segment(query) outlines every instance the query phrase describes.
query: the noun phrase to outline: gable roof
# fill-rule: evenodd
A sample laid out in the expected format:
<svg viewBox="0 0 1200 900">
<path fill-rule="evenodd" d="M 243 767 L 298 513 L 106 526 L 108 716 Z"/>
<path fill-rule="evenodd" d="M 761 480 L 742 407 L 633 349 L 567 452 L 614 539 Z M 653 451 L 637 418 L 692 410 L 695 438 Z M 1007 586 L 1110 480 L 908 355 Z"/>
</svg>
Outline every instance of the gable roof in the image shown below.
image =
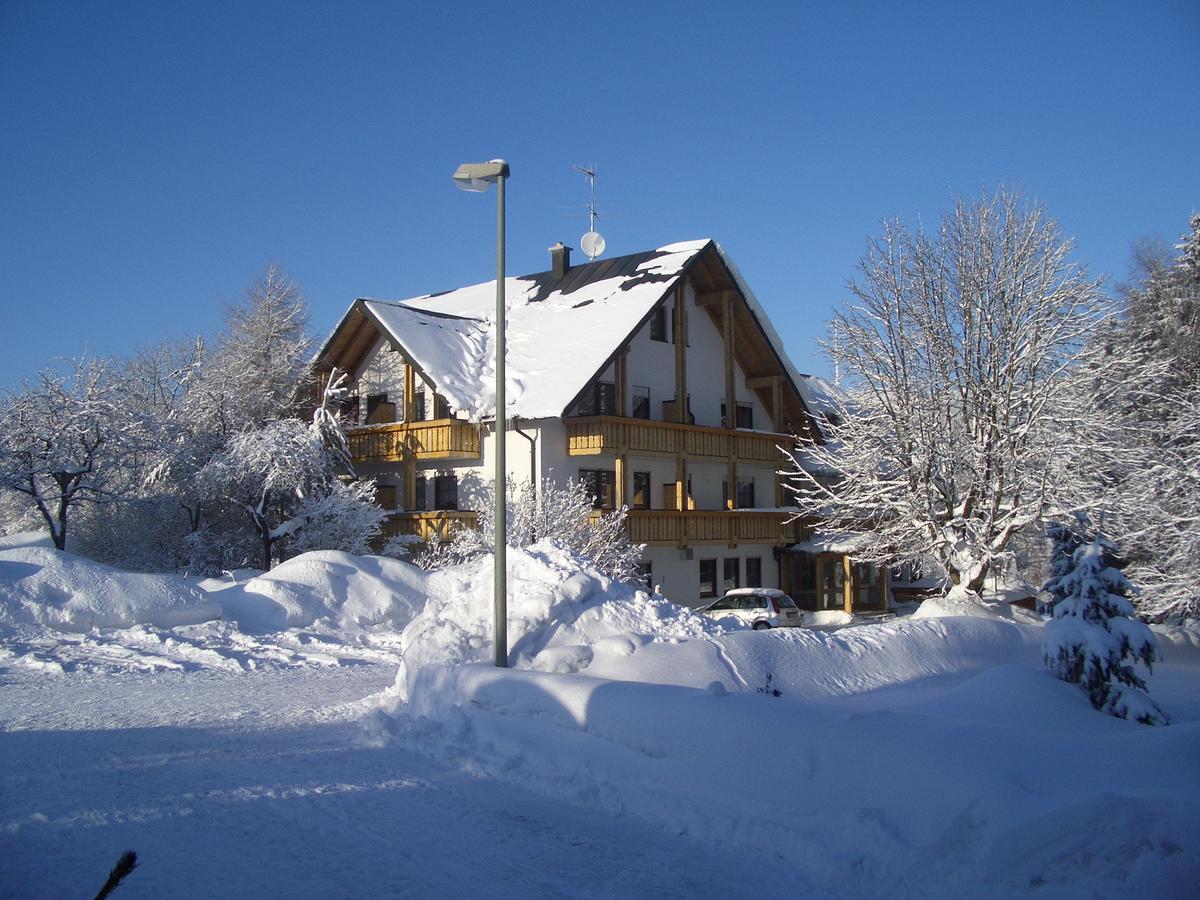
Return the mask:
<svg viewBox="0 0 1200 900">
<path fill-rule="evenodd" d="M 746 300 L 738 309 L 737 333 L 754 359 L 740 360 L 747 375 L 780 374 L 791 386 L 784 408 L 794 422 L 810 420 L 799 388 L 803 378 L 789 362 L 777 334 L 737 270 L 713 241 L 699 240 L 573 266 L 559 279 L 550 272 L 506 278 L 506 415 L 534 419 L 560 416 L 646 320 L 656 305 L 685 277 L 691 277 L 699 290 L 735 289 Z M 317 355 L 317 367 L 357 368 L 383 333 L 456 409 L 476 421 L 494 416 L 494 345 L 495 281 L 399 301 L 364 299 L 356 301 Z"/>
</svg>

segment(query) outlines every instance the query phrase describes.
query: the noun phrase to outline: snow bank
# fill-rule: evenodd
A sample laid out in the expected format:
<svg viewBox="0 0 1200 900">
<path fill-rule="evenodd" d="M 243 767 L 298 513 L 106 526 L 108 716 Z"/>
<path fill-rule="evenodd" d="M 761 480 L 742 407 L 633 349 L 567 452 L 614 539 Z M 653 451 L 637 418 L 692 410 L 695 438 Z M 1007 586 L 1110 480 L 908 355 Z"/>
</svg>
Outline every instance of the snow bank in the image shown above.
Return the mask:
<svg viewBox="0 0 1200 900">
<path fill-rule="evenodd" d="M 929 598 L 923 601 L 912 615 L 914 619 L 953 617 L 969 617 L 1002 619 L 1009 618 L 1007 606 L 988 605 L 982 602 L 979 596 L 958 588 L 953 588 L 948 594 Z"/>
<path fill-rule="evenodd" d="M 528 550 L 508 550 L 508 631 L 510 663 L 515 666 L 553 672 L 577 672 L 598 664 L 607 675 L 627 669 L 627 660 L 643 645 L 656 641 L 671 641 L 724 633 L 726 629 L 711 620 L 648 592 L 610 581 L 571 552 L 546 539 Z M 403 701 L 410 696 L 411 681 L 422 668 L 446 667 L 493 659 L 493 562 L 490 554 L 466 565 L 449 567 L 429 575 L 426 587 L 429 601 L 402 634 L 403 660 L 396 684 L 396 700 Z"/>
<path fill-rule="evenodd" d="M 404 627 L 424 604 L 427 574 L 413 565 L 385 557 L 357 556 L 337 551 L 314 551 L 299 555 L 266 573 L 234 585 L 216 585 L 220 590 L 212 595 L 222 608 L 223 617 L 236 622 L 242 632 L 260 634 L 307 626 L 322 620 L 337 628 L 350 631 L 386 624 L 398 629 Z"/>
<path fill-rule="evenodd" d="M 0 536 L 0 550 L 5 550 L 29 547 L 35 547 L 54 548 L 54 543 L 49 533 L 42 531 L 30 531 L 28 532 L 19 532 Z"/>
<path fill-rule="evenodd" d="M 168 627 L 196 624 L 220 617 L 222 608 L 199 589 L 179 577 L 124 572 L 85 558 L 47 548 L 28 547 L 0 551 L 0 624 L 9 626 L 35 624 L 73 632 L 84 632 L 96 628 L 118 628 L 141 624 Z"/>
<path fill-rule="evenodd" d="M 710 620 L 602 578 L 550 545 L 511 557 L 510 670 L 491 666 L 491 560 L 431 575 L 429 604 L 404 633 L 402 673 L 363 724 L 372 742 L 398 741 L 481 774 L 592 807 L 636 816 L 676 832 L 786 860 L 815 883 L 838 884 L 847 895 L 1012 894 L 1045 884 L 1055 896 L 1112 892 L 1132 879 L 1168 894 L 1197 875 L 1200 773 L 1191 762 L 1200 750 L 1200 722 L 1153 730 L 1096 714 L 1077 690 L 1052 678 L 1040 664 L 1041 627 L 993 615 L 959 615 L 955 604 L 935 606 L 925 616 L 826 632 L 805 629 L 725 630 Z M 1038 765 L 1046 758 L 1072 760 L 1069 766 Z M 1119 826 L 1101 828 L 1114 815 Z"/>
</svg>

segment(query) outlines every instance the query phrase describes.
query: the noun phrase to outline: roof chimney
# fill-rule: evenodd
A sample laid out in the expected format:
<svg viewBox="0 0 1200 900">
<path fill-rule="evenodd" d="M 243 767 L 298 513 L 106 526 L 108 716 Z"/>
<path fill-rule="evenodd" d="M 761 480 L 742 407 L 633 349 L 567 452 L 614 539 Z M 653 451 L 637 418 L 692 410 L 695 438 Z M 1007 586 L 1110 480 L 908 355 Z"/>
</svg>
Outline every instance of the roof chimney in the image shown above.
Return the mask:
<svg viewBox="0 0 1200 900">
<path fill-rule="evenodd" d="M 552 271 L 555 278 L 560 279 L 565 276 L 566 272 L 570 267 L 570 258 L 571 248 L 565 245 L 561 241 L 549 248 L 552 262 Z"/>
</svg>

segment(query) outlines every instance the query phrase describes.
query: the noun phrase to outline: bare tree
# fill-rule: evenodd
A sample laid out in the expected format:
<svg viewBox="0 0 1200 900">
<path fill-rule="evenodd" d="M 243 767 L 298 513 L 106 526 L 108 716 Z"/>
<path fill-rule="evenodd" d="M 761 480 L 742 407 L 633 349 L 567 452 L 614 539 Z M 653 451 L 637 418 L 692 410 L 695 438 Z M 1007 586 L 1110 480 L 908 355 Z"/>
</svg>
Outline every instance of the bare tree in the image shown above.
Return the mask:
<svg viewBox="0 0 1200 900">
<path fill-rule="evenodd" d="M 562 486 L 550 479 L 543 479 L 537 490 L 531 490 L 529 484 L 508 484 L 506 537 L 510 546 L 521 548 L 530 547 L 542 538 L 549 538 L 574 551 L 590 562 L 602 573 L 618 581 L 633 583 L 639 579 L 638 567 L 644 545 L 631 543 L 625 524 L 627 508 L 601 514 L 593 508 L 593 496 L 584 483 L 574 479 Z M 481 496 L 477 527 L 463 526 L 455 530 L 449 542 L 434 541 L 415 563 L 429 569 L 465 562 L 492 552 L 496 506 L 493 486 Z"/>
<path fill-rule="evenodd" d="M 85 503 L 113 502 L 127 496 L 133 487 L 134 453 L 143 443 L 139 410 L 127 402 L 121 381 L 114 376 L 109 365 L 97 360 L 75 359 L 67 375 L 53 369 L 44 369 L 33 383 L 25 382 L 21 392 L 9 395 L 0 411 L 0 487 L 26 495 L 47 526 L 57 549 L 65 549 L 70 512 Z"/>
<path fill-rule="evenodd" d="M 839 341 L 827 348 L 847 380 L 848 397 L 829 420 L 824 441 L 799 439 L 790 484 L 802 516 L 819 518 L 832 528 L 863 532 L 859 555 L 867 560 L 916 562 L 931 557 L 943 566 L 953 585 L 978 594 L 990 569 L 1005 556 L 1013 536 L 1042 517 L 1056 495 L 1050 464 L 1070 434 L 1059 420 L 1066 374 L 1105 315 L 1098 282 L 1068 258 L 1072 247 L 1042 207 L 1002 189 L 973 202 L 958 201 L 932 234 L 889 221 L 859 262 L 859 277 L 847 284 L 852 297 L 830 324 Z"/>
<path fill-rule="evenodd" d="M 1120 542 L 1129 561 L 1128 576 L 1143 589 L 1135 601 L 1139 615 L 1154 621 L 1200 618 L 1200 544 L 1195 537 L 1200 526 L 1200 216 L 1192 216 L 1190 231 L 1178 245 L 1176 260 L 1154 258 L 1148 265 L 1139 252 L 1135 261 L 1141 280 L 1125 289 L 1126 316 L 1103 331 L 1092 344 L 1085 363 L 1073 377 L 1073 399 L 1079 410 L 1077 418 L 1092 435 L 1101 435 L 1104 440 L 1077 441 L 1078 452 L 1069 461 L 1080 491 L 1076 506 L 1102 514 L 1106 530 Z"/>
</svg>

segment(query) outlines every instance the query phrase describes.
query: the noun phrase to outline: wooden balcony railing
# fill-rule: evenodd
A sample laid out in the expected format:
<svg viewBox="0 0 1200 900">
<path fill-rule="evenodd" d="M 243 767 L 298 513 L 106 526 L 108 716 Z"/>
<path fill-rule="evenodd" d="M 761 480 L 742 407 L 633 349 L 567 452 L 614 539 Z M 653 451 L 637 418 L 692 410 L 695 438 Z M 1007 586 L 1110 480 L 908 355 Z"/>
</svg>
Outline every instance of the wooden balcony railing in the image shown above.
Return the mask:
<svg viewBox="0 0 1200 900">
<path fill-rule="evenodd" d="M 450 418 L 426 421 L 390 423 L 349 429 L 347 436 L 354 462 L 373 463 L 401 462 L 410 457 L 417 459 L 477 459 L 480 455 L 479 427 L 461 419 Z"/>
<path fill-rule="evenodd" d="M 724 544 L 755 543 L 781 546 L 806 540 L 811 536 L 812 527 L 802 522 L 785 523 L 791 514 L 782 510 L 629 510 L 626 523 L 632 542 L 661 546 L 665 545 L 685 547 L 697 544 Z"/>
<path fill-rule="evenodd" d="M 622 452 L 650 455 L 675 456 L 680 454 L 693 458 L 727 459 L 736 458 L 739 462 L 760 463 L 774 467 L 782 464 L 783 458 L 778 446 L 791 446 L 794 438 L 781 434 L 708 427 L 660 421 L 606 416 L 567 418 L 568 455 L 593 455 Z"/>
<path fill-rule="evenodd" d="M 471 511 L 463 511 L 441 510 L 442 511 L 398 512 L 390 515 L 383 521 L 382 534 L 384 539 L 406 535 L 416 536 L 425 541 L 431 540 L 435 534 L 442 540 L 450 539 L 452 529 L 456 527 L 476 527 L 478 513 Z"/>
</svg>

